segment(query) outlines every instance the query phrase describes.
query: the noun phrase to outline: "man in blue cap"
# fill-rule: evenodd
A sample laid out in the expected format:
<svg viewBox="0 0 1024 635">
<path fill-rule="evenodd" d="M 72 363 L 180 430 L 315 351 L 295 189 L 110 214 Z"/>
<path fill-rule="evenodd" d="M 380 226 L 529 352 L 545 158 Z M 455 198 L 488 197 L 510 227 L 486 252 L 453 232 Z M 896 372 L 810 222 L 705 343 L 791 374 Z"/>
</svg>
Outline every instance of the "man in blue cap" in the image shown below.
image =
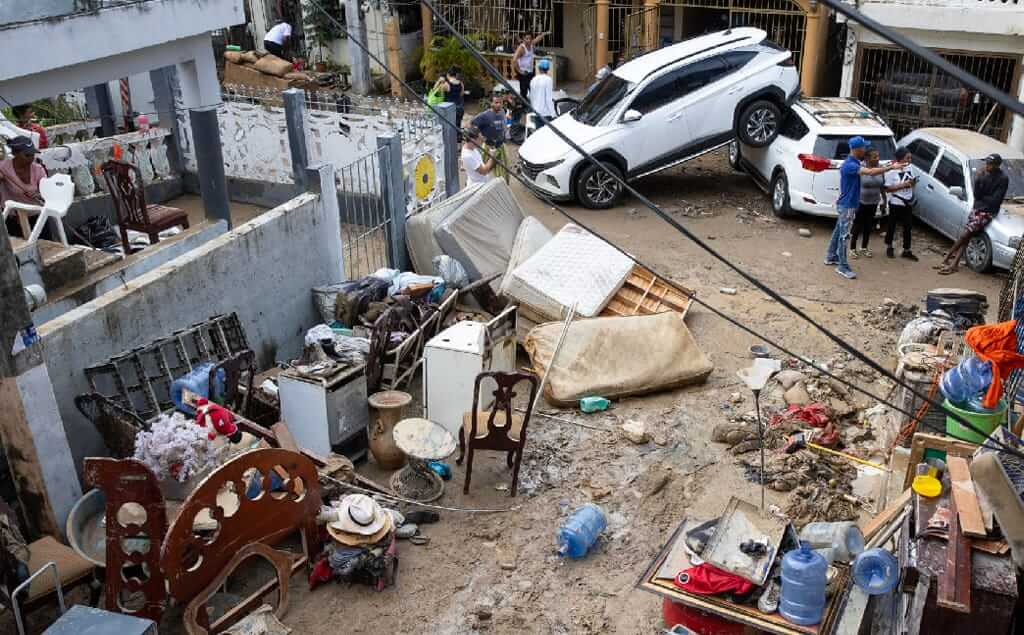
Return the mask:
<svg viewBox="0 0 1024 635">
<path fill-rule="evenodd" d="M 885 166 L 871 167 L 863 166 L 861 162 L 865 156 L 868 144 L 862 136 L 854 136 L 848 140 L 849 154 L 840 167 L 840 195 L 836 203 L 838 215 L 836 225 L 829 243 L 824 263 L 829 266 L 836 265 L 836 271 L 846 279 L 855 279 L 856 275 L 848 265 L 847 254 L 847 240 L 852 222 L 860 203 L 860 175 L 876 175 L 904 167 L 905 163 L 893 162 Z"/>
<path fill-rule="evenodd" d="M 556 114 L 553 99 L 553 81 L 549 73 L 551 63 L 546 59 L 540 59 L 537 65 L 539 73 L 530 81 L 529 99 L 532 107 L 542 118 L 538 123 L 538 128 L 554 118 Z"/>
</svg>

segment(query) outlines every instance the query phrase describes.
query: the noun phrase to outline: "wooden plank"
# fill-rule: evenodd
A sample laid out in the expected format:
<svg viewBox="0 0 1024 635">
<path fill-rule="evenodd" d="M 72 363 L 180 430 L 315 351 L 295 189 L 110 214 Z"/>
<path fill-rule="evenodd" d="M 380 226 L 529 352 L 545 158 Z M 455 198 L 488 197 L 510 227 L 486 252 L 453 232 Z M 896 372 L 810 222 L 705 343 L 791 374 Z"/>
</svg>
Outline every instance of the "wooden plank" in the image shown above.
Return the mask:
<svg viewBox="0 0 1024 635">
<path fill-rule="evenodd" d="M 912 490 L 908 488 L 890 504 L 887 508 L 870 520 L 863 526 L 862 531 L 866 542 L 868 541 L 884 527 L 888 525 L 904 510 L 911 500 Z"/>
<path fill-rule="evenodd" d="M 916 473 L 916 465 L 923 462 L 925 451 L 929 449 L 943 451 L 949 456 L 971 457 L 979 445 L 936 434 L 918 432 L 913 435 L 910 459 L 908 463 L 904 481 L 904 489 L 909 488 Z"/>
<path fill-rule="evenodd" d="M 970 595 L 972 574 L 971 567 L 971 554 L 968 540 L 961 532 L 959 523 L 951 521 L 949 529 L 949 538 L 946 548 L 946 566 L 938 577 L 937 606 L 963 613 L 971 613 L 971 604 Z M 956 515 L 957 509 L 955 497 L 950 497 L 950 509 Z"/>
<path fill-rule="evenodd" d="M 907 622 L 906 629 L 907 635 L 920 635 L 920 628 L 931 582 L 930 575 L 922 572 L 917 581 L 907 618 Z"/>
<path fill-rule="evenodd" d="M 866 613 L 870 596 L 859 587 L 853 584 L 846 604 L 842 610 L 842 614 L 839 622 L 834 632 L 834 635 L 858 635 Z"/>
<path fill-rule="evenodd" d="M 670 310 L 680 313 L 685 316 L 692 301 L 693 292 L 684 288 L 685 293 L 679 291 L 645 268 L 636 265 L 620 289 L 611 299 L 600 315 L 605 316 L 624 316 L 653 314 Z"/>
<path fill-rule="evenodd" d="M 298 452 L 300 449 L 294 437 L 285 423 L 282 421 L 272 425 L 271 429 L 275 435 L 279 447 Z"/>
<path fill-rule="evenodd" d="M 952 495 L 955 501 L 962 533 L 968 536 L 983 538 L 987 537 L 981 511 L 967 461 L 963 457 L 949 456 L 947 460 L 947 467 L 950 477 Z"/>
</svg>

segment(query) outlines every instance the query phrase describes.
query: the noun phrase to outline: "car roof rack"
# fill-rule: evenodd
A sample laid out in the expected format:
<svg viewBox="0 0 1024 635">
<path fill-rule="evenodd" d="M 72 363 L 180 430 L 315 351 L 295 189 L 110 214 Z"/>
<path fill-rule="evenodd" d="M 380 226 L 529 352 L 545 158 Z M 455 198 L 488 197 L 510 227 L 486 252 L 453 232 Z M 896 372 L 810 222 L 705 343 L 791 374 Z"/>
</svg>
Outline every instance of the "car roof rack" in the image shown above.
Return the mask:
<svg viewBox="0 0 1024 635">
<path fill-rule="evenodd" d="M 838 117 L 848 117 L 864 119 L 870 119 L 884 126 L 887 126 L 886 122 L 880 116 L 859 100 L 843 98 L 859 109 L 839 110 L 828 110 L 816 109 L 812 107 L 813 101 L 821 98 L 803 98 L 800 103 L 808 113 L 816 119 L 819 124 L 826 125 L 828 119 Z"/>
</svg>

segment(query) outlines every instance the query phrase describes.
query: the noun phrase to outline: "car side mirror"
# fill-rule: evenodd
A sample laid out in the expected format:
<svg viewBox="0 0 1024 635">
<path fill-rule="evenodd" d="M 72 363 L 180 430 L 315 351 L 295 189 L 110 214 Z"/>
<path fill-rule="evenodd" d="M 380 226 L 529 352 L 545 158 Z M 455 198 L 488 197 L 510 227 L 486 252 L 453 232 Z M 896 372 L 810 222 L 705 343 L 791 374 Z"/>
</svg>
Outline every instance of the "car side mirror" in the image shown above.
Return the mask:
<svg viewBox="0 0 1024 635">
<path fill-rule="evenodd" d="M 638 121 L 643 118 L 643 114 L 638 111 L 634 109 L 629 109 L 623 114 L 622 121 L 625 123 L 630 123 Z"/>
<path fill-rule="evenodd" d="M 949 188 L 949 194 L 961 200 L 966 200 L 965 192 L 963 188 L 959 186 L 953 186 Z"/>
</svg>

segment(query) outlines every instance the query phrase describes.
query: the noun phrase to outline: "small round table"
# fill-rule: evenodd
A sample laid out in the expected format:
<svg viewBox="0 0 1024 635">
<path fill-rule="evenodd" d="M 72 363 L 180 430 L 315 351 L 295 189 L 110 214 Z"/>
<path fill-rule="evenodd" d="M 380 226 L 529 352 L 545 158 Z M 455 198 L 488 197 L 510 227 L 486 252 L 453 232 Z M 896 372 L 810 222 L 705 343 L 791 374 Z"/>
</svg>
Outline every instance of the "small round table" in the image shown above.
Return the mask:
<svg viewBox="0 0 1024 635">
<path fill-rule="evenodd" d="M 456 448 L 456 440 L 453 435 L 441 426 L 429 420 L 420 418 L 411 418 L 400 421 L 392 431 L 396 445 L 408 455 L 408 464 L 392 475 L 390 482 L 392 490 L 400 496 L 420 502 L 430 502 L 439 499 L 444 491 L 444 480 L 429 467 L 429 462 L 442 460 L 453 454 Z"/>
</svg>

